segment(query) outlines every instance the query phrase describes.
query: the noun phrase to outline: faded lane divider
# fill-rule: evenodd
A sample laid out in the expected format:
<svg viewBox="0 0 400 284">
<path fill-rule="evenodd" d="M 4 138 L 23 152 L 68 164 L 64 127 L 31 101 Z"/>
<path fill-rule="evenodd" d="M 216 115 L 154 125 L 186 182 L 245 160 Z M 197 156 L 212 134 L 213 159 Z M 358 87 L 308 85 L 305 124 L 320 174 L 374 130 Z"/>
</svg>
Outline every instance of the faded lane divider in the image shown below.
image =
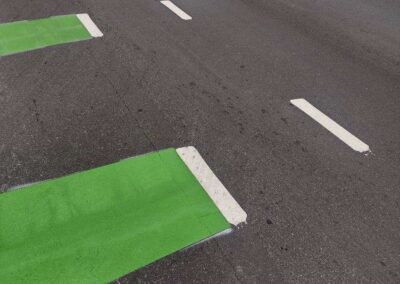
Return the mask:
<svg viewBox="0 0 400 284">
<path fill-rule="evenodd" d="M 0 56 L 2 56 L 33 50 L 55 45 L 79 41 L 86 40 L 96 37 L 103 37 L 102 33 L 87 14 L 78 14 L 74 15 L 56 16 L 44 19 L 40 19 L 28 21 L 22 21 L 0 24 Z"/>
<path fill-rule="evenodd" d="M 175 149 L 168 149 L 131 158 L 90 170 L 22 187 L 0 195 L 0 280 L 5 283 L 58 283 L 107 283 L 170 254 L 209 238 L 231 230 L 231 226 L 246 222 L 246 214 L 210 169 L 195 148 L 190 147 Z"/>
</svg>

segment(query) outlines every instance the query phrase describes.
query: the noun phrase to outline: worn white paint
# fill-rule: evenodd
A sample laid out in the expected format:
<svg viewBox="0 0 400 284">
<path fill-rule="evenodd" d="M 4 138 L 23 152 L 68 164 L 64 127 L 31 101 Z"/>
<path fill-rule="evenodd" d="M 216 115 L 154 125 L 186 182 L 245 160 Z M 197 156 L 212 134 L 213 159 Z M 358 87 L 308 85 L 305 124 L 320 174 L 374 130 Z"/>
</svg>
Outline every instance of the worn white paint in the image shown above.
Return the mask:
<svg viewBox="0 0 400 284">
<path fill-rule="evenodd" d="M 189 246 L 189 247 L 184 248 L 183 251 L 190 248 L 198 245 L 211 240 L 217 238 L 230 234 L 233 231 L 232 228 L 229 228 L 212 236 L 202 240 L 194 244 Z"/>
<path fill-rule="evenodd" d="M 170 1 L 161 1 L 161 3 L 171 10 L 173 12 L 182 19 L 185 20 L 192 20 L 192 17 L 190 16 L 178 7 L 173 3 Z"/>
<path fill-rule="evenodd" d="M 224 216 L 228 222 L 236 226 L 241 223 L 246 222 L 247 216 L 245 212 L 231 195 L 225 187 L 216 176 L 206 163 L 197 150 L 194 147 L 190 146 L 177 149 L 177 153 L 199 182 Z"/>
<path fill-rule="evenodd" d="M 370 152 L 369 146 L 338 124 L 316 108 L 314 106 L 304 99 L 296 99 L 289 101 L 294 105 L 303 111 L 337 137 L 349 146 L 354 150 L 362 153 L 366 153 Z"/>
<path fill-rule="evenodd" d="M 93 37 L 101 37 L 104 35 L 92 20 L 88 14 L 78 14 L 76 15 L 81 22 L 85 27 L 91 35 Z"/>
</svg>

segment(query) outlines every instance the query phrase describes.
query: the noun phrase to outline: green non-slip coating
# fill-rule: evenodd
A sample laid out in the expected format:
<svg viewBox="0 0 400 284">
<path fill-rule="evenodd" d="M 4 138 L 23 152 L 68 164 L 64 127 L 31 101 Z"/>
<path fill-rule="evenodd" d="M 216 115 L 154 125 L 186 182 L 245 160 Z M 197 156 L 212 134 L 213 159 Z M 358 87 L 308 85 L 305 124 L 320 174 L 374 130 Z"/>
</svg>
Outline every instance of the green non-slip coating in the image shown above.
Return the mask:
<svg viewBox="0 0 400 284">
<path fill-rule="evenodd" d="M 94 169 L 39 183 L 18 190 L 0 194 L 0 283 L 102 283 L 109 282 L 183 248 L 184 248 L 231 227 L 196 179 L 177 154 L 175 148 L 148 154 Z"/>
<path fill-rule="evenodd" d="M 86 40 L 92 38 L 90 34 L 81 22 L 76 15 L 66 15 L 64 16 L 59 16 L 42 19 L 27 21 L 22 21 L 0 24 L 0 56 L 32 50 L 54 45 L 83 40 Z"/>
</svg>

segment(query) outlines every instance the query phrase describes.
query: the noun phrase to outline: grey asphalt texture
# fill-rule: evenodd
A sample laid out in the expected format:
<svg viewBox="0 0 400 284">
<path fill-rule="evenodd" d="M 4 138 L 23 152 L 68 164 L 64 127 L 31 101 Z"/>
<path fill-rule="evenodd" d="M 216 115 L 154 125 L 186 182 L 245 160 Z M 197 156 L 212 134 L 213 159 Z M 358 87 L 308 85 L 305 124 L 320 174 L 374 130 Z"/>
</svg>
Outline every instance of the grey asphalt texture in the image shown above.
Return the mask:
<svg viewBox="0 0 400 284">
<path fill-rule="evenodd" d="M 400 2 L 387 0 L 322 1 L 306 0 L 173 0 L 176 5 L 193 17 L 193 21 L 183 21 L 157 1 L 57 0 L 0 0 L 0 23 L 74 13 L 88 13 L 104 34 L 104 38 L 53 47 L 0 58 L 0 188 L 3 193 L 13 186 L 52 178 L 114 162 L 132 156 L 170 147 L 195 146 L 231 193 L 248 214 L 248 223 L 232 233 L 177 253 L 121 278 L 115 283 L 400 283 Z M 354 151 L 290 103 L 294 98 L 304 98 L 370 146 L 372 154 L 366 156 Z"/>
</svg>

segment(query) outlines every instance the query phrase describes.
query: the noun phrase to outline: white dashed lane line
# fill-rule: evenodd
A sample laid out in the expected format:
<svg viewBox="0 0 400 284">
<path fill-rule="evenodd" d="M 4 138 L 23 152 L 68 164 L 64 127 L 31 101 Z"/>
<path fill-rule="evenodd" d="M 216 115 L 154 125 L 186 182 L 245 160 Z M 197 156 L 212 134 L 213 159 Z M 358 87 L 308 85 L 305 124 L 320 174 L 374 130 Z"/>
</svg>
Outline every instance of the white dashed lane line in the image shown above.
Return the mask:
<svg viewBox="0 0 400 284">
<path fill-rule="evenodd" d="M 170 1 L 162 1 L 160 2 L 172 11 L 182 19 L 185 20 L 192 20 L 192 17 L 190 16 L 178 7 L 173 3 Z"/>
<path fill-rule="evenodd" d="M 369 153 L 370 151 L 369 146 L 338 124 L 316 108 L 314 106 L 304 99 L 295 99 L 290 101 L 291 103 L 304 112 L 337 137 L 345 143 L 354 150 L 363 153 Z"/>
</svg>

